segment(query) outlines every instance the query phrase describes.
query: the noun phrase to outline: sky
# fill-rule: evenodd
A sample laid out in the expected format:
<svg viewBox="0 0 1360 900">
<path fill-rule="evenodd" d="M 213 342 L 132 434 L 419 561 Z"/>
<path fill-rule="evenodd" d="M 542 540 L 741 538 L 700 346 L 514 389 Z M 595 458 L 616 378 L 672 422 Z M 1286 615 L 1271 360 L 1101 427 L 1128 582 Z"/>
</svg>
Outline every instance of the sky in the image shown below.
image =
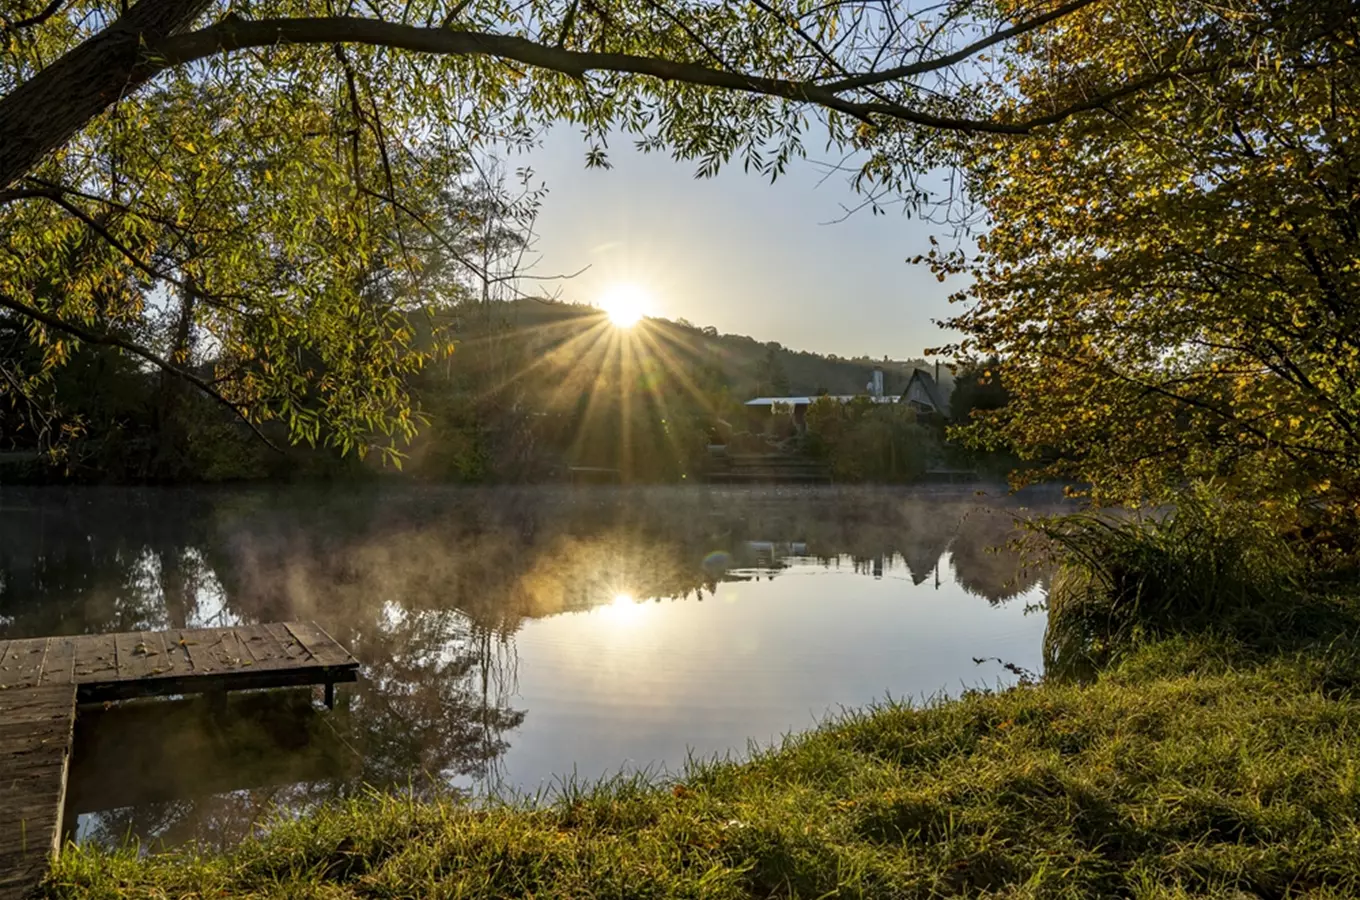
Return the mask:
<svg viewBox="0 0 1360 900">
<path fill-rule="evenodd" d="M 544 275 L 589 270 L 555 285 L 563 300 L 593 304 L 618 283 L 633 283 L 652 296 L 650 314 L 777 342 L 792 349 L 847 356 L 904 359 L 945 342 L 949 335 L 931 322 L 951 314 L 947 294 L 961 286 L 953 281 L 940 284 L 926 267 L 909 265 L 908 258 L 928 251 L 930 234 L 947 238 L 946 226 L 909 219 L 895 209 L 877 217 L 864 210 L 844 221 L 832 223 L 859 200 L 841 173 L 828 177 L 810 161 L 799 162 L 777 181 L 743 173 L 739 163 L 710 180 L 695 180 L 696 163 L 637 152 L 626 138 L 610 143 L 610 170 L 584 168 L 585 144 L 573 129 L 561 125 L 548 132 L 540 149 L 509 161 L 509 169 L 528 164 L 549 189 L 536 224 L 539 260 L 531 274 Z"/>
</svg>

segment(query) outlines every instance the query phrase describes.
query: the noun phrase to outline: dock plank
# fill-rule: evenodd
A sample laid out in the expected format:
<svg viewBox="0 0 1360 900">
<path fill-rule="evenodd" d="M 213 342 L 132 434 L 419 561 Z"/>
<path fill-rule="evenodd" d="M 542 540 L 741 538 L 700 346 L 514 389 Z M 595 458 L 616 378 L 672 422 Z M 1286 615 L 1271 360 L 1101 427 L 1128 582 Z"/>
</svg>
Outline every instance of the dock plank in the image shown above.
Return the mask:
<svg viewBox="0 0 1360 900">
<path fill-rule="evenodd" d="M 68 636 L 48 638 L 48 645 L 43 659 L 38 683 L 42 685 L 59 685 L 72 684 L 75 653 L 75 641 L 79 639 Z"/>
<path fill-rule="evenodd" d="M 309 659 L 316 659 L 316 655 L 306 638 L 299 634 L 297 629 L 290 624 L 284 626 L 289 633 L 297 642 L 305 652 Z"/>
<path fill-rule="evenodd" d="M 73 636 L 8 640 L 0 666 L 0 690 L 61 683 L 77 684 L 80 703 L 163 694 L 329 683 L 354 680 L 359 666 L 350 653 L 313 622 L 295 622 L 223 628 Z"/>
<path fill-rule="evenodd" d="M 125 673 L 132 669 L 140 638 L 139 634 L 134 632 L 126 632 L 113 635 L 115 644 L 114 663 L 114 670 L 109 681 L 118 681 L 123 679 Z"/>
<path fill-rule="evenodd" d="M 75 660 L 73 668 L 73 681 L 79 682 L 111 677 L 116 674 L 116 634 L 101 634 L 85 636 L 83 640 L 77 642 Z"/>
<path fill-rule="evenodd" d="M 2 652 L 0 650 L 0 689 L 4 689 L 7 685 L 7 676 L 11 669 L 11 665 L 18 667 L 17 656 L 18 649 L 17 642 L 10 641 L 6 641 Z"/>
<path fill-rule="evenodd" d="M 81 701 L 120 699 L 159 694 L 332 683 L 356 679 L 358 664 L 350 654 L 312 623 L 290 623 L 275 627 L 249 626 L 209 629 L 188 629 L 159 633 L 139 633 L 132 639 L 119 637 L 119 673 L 116 679 L 95 684 L 82 681 Z M 317 650 L 310 654 L 288 628 L 297 628 Z M 139 645 L 144 649 L 132 655 Z M 272 645 L 265 636 L 274 637 Z"/>
<path fill-rule="evenodd" d="M 147 632 L 132 632 L 116 636 L 117 650 L 117 666 L 116 677 L 118 681 L 138 680 L 151 677 L 165 671 L 168 661 L 165 657 L 163 642 L 154 634 Z"/>
<path fill-rule="evenodd" d="M 249 656 L 241 645 L 235 634 L 234 629 L 216 629 L 209 632 L 199 634 L 196 642 L 195 651 L 201 669 L 212 671 L 234 671 L 241 668 L 243 660 L 250 660 Z"/>
<path fill-rule="evenodd" d="M 0 689 L 23 687 L 37 684 L 48 639 L 35 639 L 31 640 L 13 640 L 7 657 L 0 668 Z"/>
<path fill-rule="evenodd" d="M 323 684 L 328 685 L 357 679 L 358 661 L 313 622 L 221 628 L 0 640 L 0 900 L 22 897 L 38 884 L 60 839 L 68 762 L 76 704 L 159 695 Z"/>
<path fill-rule="evenodd" d="M 151 674 L 155 676 L 175 676 L 188 674 L 190 670 L 171 632 L 148 633 L 148 639 L 154 640 L 154 649 L 160 653 L 155 666 L 151 669 Z"/>
<path fill-rule="evenodd" d="M 167 633 L 167 642 L 174 642 L 174 647 L 170 649 L 174 655 L 177 672 L 186 672 L 191 675 L 198 670 L 197 661 L 192 652 L 194 643 L 191 639 L 188 632 L 183 629 Z"/>
<path fill-rule="evenodd" d="M 61 837 L 66 780 L 76 703 L 76 685 L 69 683 L 0 692 L 0 776 L 0 900 L 18 899 L 34 889 L 45 873 L 50 857 L 57 851 Z"/>
<path fill-rule="evenodd" d="M 305 650 L 284 624 L 280 623 L 269 623 L 263 626 L 267 632 L 275 638 L 290 658 L 296 658 L 306 654 Z"/>
<path fill-rule="evenodd" d="M 243 638 L 246 648 L 256 665 L 285 664 L 293 658 L 288 649 L 268 627 L 263 625 L 257 625 L 246 628 L 238 628 L 236 633 Z"/>
<path fill-rule="evenodd" d="M 336 642 L 323 630 L 313 622 L 298 622 L 285 625 L 288 629 L 306 648 L 316 662 L 327 666 L 344 664 L 348 659 L 352 659 L 349 653 Z"/>
</svg>

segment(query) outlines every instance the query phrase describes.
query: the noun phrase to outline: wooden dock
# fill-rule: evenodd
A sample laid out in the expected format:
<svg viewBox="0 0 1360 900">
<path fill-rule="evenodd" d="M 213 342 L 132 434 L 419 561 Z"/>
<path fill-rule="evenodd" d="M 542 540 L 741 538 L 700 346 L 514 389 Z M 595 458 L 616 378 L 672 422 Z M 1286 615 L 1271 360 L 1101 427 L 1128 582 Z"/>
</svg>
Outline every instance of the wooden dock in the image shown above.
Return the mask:
<svg viewBox="0 0 1360 900">
<path fill-rule="evenodd" d="M 319 684 L 325 685 L 327 706 L 333 702 L 333 685 L 357 679 L 358 662 L 314 622 L 294 622 L 239 627 L 56 637 L 0 641 L 0 900 L 22 897 L 39 882 L 60 840 L 68 763 L 77 704 L 156 696 Z"/>
<path fill-rule="evenodd" d="M 77 687 L 77 702 L 85 703 L 161 695 L 355 681 L 358 664 L 348 652 L 313 623 L 294 623 L 222 628 L 68 636 L 0 641 L 0 691 L 69 683 Z"/>
<path fill-rule="evenodd" d="M 75 686 L 67 684 L 0 693 L 0 898 L 21 897 L 40 881 L 52 855 L 56 852 L 62 829 L 67 767 L 75 713 Z"/>
</svg>

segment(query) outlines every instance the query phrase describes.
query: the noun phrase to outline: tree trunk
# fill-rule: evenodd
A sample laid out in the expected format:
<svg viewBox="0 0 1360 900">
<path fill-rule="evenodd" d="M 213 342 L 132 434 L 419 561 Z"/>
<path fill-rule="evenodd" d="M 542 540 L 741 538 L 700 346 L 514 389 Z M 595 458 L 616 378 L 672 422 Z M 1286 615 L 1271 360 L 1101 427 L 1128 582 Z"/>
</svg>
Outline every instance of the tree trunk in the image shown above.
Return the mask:
<svg viewBox="0 0 1360 900">
<path fill-rule="evenodd" d="M 183 379 L 161 370 L 157 419 L 157 445 L 153 474 L 157 477 L 176 477 L 185 468 L 188 451 L 187 432 L 182 416 L 183 398 L 187 384 Z M 182 292 L 181 305 L 173 336 L 169 358 L 175 365 L 185 368 L 192 368 L 192 329 L 196 297 L 191 278 Z"/>
<path fill-rule="evenodd" d="M 35 167 L 44 157 L 73 138 L 89 122 L 124 95 L 133 92 L 160 69 L 142 65 L 143 48 L 185 29 L 212 4 L 212 0 L 141 0 L 123 16 L 0 99 L 0 189 L 7 188 Z"/>
</svg>

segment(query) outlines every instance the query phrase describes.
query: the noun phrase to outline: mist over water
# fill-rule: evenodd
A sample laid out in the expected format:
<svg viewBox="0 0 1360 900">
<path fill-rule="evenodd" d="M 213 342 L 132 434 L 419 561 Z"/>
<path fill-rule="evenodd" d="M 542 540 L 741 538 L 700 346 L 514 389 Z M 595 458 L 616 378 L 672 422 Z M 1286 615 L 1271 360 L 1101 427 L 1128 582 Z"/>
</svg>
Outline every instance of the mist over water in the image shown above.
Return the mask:
<svg viewBox="0 0 1360 900">
<path fill-rule="evenodd" d="M 919 699 L 1014 683 L 1006 662 L 1037 673 L 1040 667 L 1045 579 L 1011 547 L 1015 517 L 1064 509 L 1054 493 L 1015 497 L 967 489 L 451 488 L 342 487 L 244 490 L 0 489 L 0 639 L 314 619 L 361 660 L 361 681 L 341 687 L 336 711 L 319 710 L 309 692 L 277 691 L 233 695 L 222 709 L 198 699 L 149 701 L 80 711 L 67 814 L 84 840 L 230 843 L 277 809 L 297 810 L 373 786 L 416 791 L 540 791 L 573 776 L 590 780 L 621 771 L 678 772 L 688 756 L 738 755 L 838 712 L 888 697 Z"/>
</svg>

